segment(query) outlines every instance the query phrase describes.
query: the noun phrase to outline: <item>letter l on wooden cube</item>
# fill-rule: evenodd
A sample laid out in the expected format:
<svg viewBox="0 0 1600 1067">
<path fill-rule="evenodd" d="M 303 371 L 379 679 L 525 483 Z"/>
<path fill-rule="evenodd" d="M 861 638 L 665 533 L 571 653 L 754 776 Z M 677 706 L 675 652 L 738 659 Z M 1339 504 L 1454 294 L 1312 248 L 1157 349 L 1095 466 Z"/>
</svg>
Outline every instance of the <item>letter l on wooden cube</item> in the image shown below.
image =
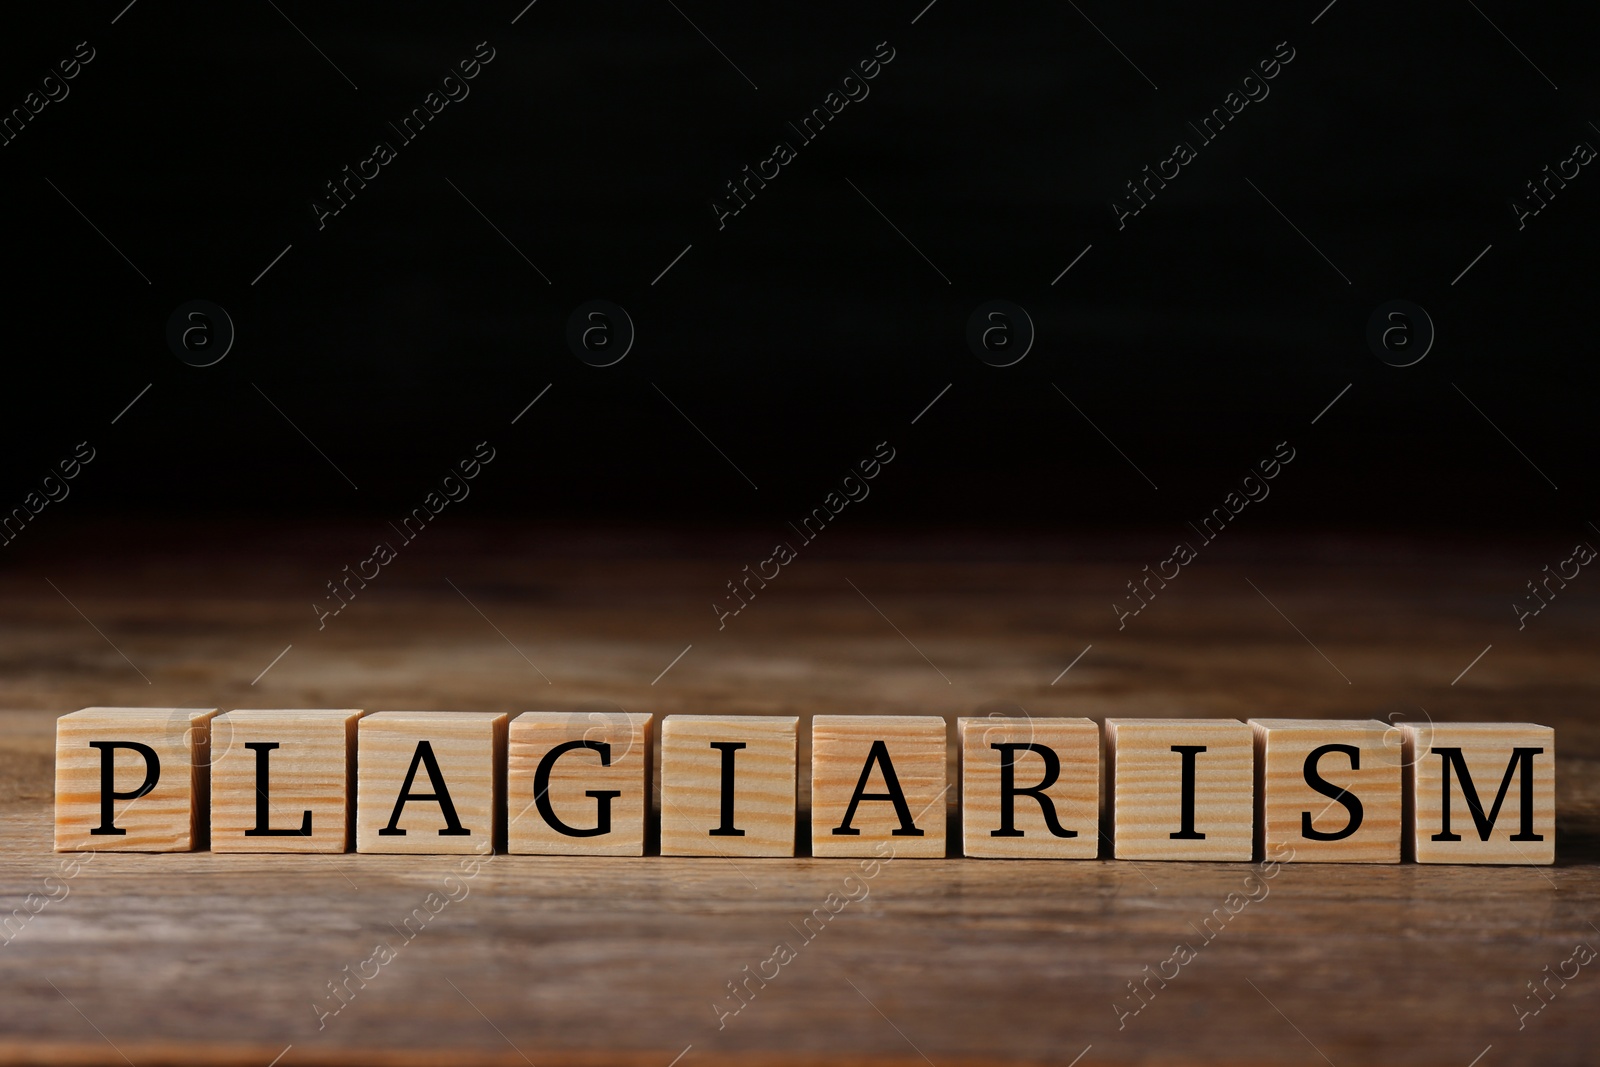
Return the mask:
<svg viewBox="0 0 1600 1067">
<path fill-rule="evenodd" d="M 354 811 L 357 724 L 363 713 L 358 710 L 293 709 L 289 710 L 231 710 L 211 720 L 212 749 L 210 839 L 213 853 L 277 853 L 344 852 L 350 845 Z"/>
</svg>

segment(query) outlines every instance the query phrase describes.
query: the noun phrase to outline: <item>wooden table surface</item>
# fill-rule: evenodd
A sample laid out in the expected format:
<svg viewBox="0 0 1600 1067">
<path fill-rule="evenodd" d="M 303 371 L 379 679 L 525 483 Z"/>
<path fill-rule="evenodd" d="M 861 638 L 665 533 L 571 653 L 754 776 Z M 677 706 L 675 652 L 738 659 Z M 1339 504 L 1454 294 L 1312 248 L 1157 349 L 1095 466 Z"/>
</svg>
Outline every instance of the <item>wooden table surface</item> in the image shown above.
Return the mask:
<svg viewBox="0 0 1600 1067">
<path fill-rule="evenodd" d="M 1580 578 L 1520 633 L 1508 604 L 1553 556 L 1551 544 L 1224 535 L 1120 632 L 1109 605 L 1143 566 L 1169 554 L 1170 531 L 1055 539 L 828 531 L 720 632 L 710 605 L 742 567 L 769 554 L 770 531 L 573 530 L 439 523 L 319 631 L 311 605 L 343 565 L 365 557 L 384 527 L 377 522 L 288 527 L 101 524 L 67 529 L 0 564 L 0 917 L 21 908 L 0 950 L 0 1061 L 45 1063 L 460 1064 L 874 1063 L 1442 1064 L 1595 1063 L 1600 1029 L 1600 962 L 1581 969 L 1536 1016 L 1528 985 L 1561 967 L 1581 941 L 1600 946 L 1600 788 L 1595 787 L 1598 597 Z M 525 711 L 530 709 L 799 714 L 818 713 L 1112 715 L 1388 717 L 1536 721 L 1558 729 L 1558 863 L 1552 868 L 1288 865 L 1208 944 L 1193 929 L 1247 880 L 1248 864 L 896 859 L 808 943 L 795 930 L 857 866 L 849 860 L 584 859 L 496 856 L 469 880 L 446 883 L 457 857 L 96 855 L 66 878 L 50 845 L 53 716 L 94 704 Z M 720 1030 L 714 1005 L 782 941 L 800 945 L 794 959 Z M 1201 945 L 1196 959 L 1119 1029 L 1129 982 L 1168 958 L 1179 941 Z M 362 965 L 381 940 L 401 947 L 335 1016 L 328 986 Z M 395 927 L 448 884 L 452 897 L 409 942 Z"/>
</svg>

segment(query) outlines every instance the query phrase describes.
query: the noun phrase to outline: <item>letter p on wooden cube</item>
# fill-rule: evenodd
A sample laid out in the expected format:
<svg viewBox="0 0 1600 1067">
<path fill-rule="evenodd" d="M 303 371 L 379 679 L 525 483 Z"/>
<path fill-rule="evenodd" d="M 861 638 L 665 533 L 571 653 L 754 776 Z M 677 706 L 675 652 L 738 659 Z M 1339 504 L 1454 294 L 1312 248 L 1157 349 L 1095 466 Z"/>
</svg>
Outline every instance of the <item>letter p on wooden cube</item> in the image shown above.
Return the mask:
<svg viewBox="0 0 1600 1067">
<path fill-rule="evenodd" d="M 1279 856 L 1286 845 L 1295 861 L 1394 863 L 1401 861 L 1403 775 L 1402 731 L 1376 720 L 1261 719 L 1251 719 L 1257 746 L 1257 824 L 1265 855 Z"/>
<path fill-rule="evenodd" d="M 54 846 L 57 851 L 104 850 L 164 852 L 193 850 L 203 839 L 208 800 L 209 724 L 217 709 L 92 707 L 65 715 L 57 719 Z"/>
<path fill-rule="evenodd" d="M 1555 857 L 1554 823 L 1555 775 L 1554 730 L 1540 725 L 1509 723 L 1405 724 L 1405 757 L 1409 779 L 1409 834 L 1417 863 L 1470 864 L 1552 864 Z"/>
<path fill-rule="evenodd" d="M 504 815 L 502 770 L 505 751 L 507 714 L 495 713 L 401 711 L 375 713 L 358 720 L 357 851 L 362 853 L 481 854 L 490 851 L 501 837 Z"/>
<path fill-rule="evenodd" d="M 1107 754 L 1113 768 L 1112 811 L 1115 856 L 1119 859 L 1158 859 L 1210 861 L 1249 861 L 1253 851 L 1254 743 L 1252 728 L 1236 719 L 1107 719 L 1105 723 Z"/>
<path fill-rule="evenodd" d="M 895 856 L 942 858 L 946 850 L 946 721 L 940 716 L 819 715 L 813 718 L 811 837 L 814 857 L 882 856 L 879 845 L 889 843 Z"/>
<path fill-rule="evenodd" d="M 957 727 L 961 750 L 961 816 L 964 854 L 973 858 L 1094 858 L 1098 855 L 1101 746 L 1100 726 L 1086 718 L 990 717 L 959 718 Z"/>
</svg>

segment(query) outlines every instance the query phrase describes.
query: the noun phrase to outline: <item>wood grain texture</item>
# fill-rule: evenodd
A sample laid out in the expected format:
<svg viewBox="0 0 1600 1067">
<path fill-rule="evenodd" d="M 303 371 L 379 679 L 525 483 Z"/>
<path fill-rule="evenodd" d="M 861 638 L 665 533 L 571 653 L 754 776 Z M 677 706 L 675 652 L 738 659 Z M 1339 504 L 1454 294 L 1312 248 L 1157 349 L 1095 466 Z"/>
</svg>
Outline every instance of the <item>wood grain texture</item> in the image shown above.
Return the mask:
<svg viewBox="0 0 1600 1067">
<path fill-rule="evenodd" d="M 1100 853 L 1101 727 L 1088 718 L 990 717 L 961 717 L 957 722 L 961 786 L 959 802 L 963 854 L 978 858 L 1093 859 Z M 996 836 L 1006 826 L 1002 814 L 1002 762 L 1010 760 L 1013 789 L 1036 789 L 1046 780 L 1046 769 L 1054 770 L 1054 780 L 1041 794 L 1048 798 L 1059 829 L 1072 837 L 1057 836 L 1047 822 L 1043 805 L 1033 796 L 1011 797 L 1011 828 L 1022 836 Z M 1050 751 L 1049 757 L 1030 749 L 996 750 L 994 745 L 1038 745 Z"/>
<path fill-rule="evenodd" d="M 1548 864 L 1555 862 L 1555 736 L 1550 726 L 1508 722 L 1407 725 L 1405 758 L 1411 783 L 1409 841 L 1417 863 Z M 1479 815 L 1492 825 L 1485 830 L 1477 824 L 1458 765 L 1450 760 L 1448 809 L 1444 789 L 1447 761 L 1438 750 L 1458 748 L 1479 804 Z M 1524 747 L 1540 750 L 1522 765 L 1520 760 L 1512 774 L 1513 750 Z M 1526 772 L 1531 767 L 1531 818 L 1524 820 L 1530 806 L 1524 803 Z M 1459 840 L 1437 840 L 1444 832 Z M 1518 840 L 1529 833 L 1539 840 Z"/>
<path fill-rule="evenodd" d="M 526 712 L 511 721 L 507 773 L 509 851 L 516 854 L 615 856 L 640 856 L 644 853 L 649 805 L 653 715 L 640 713 L 582 714 L 556 712 Z M 537 784 L 539 766 L 561 745 L 602 746 L 570 749 L 553 757 L 543 797 L 549 810 L 543 810 Z"/>
<path fill-rule="evenodd" d="M 504 791 L 500 770 L 505 756 L 507 715 L 478 712 L 391 711 L 367 715 L 358 720 L 356 834 L 358 853 L 474 854 L 502 839 Z M 449 819 L 443 800 L 447 794 L 455 819 Z M 396 819 L 395 814 L 402 795 L 416 798 L 406 800 Z M 391 828 L 402 833 L 383 833 Z"/>
<path fill-rule="evenodd" d="M 939 716 L 826 715 L 813 717 L 811 767 L 811 835 L 813 856 L 852 857 L 883 855 L 877 846 L 891 844 L 897 857 L 943 858 L 946 850 L 947 722 Z M 890 789 L 884 756 L 896 779 L 898 790 Z M 904 800 L 900 806 L 888 799 L 865 799 L 892 795 L 897 791 Z M 851 800 L 859 791 L 862 797 L 851 812 Z"/>
<path fill-rule="evenodd" d="M 309 709 L 265 710 L 231 710 L 211 719 L 210 847 L 213 852 L 279 853 L 344 852 L 353 845 L 357 724 L 363 713 L 359 710 Z M 269 835 L 257 834 L 259 806 L 264 796 L 269 809 L 266 828 L 280 832 Z M 276 748 L 265 750 L 266 775 L 265 789 L 259 775 L 260 757 L 252 745 L 277 744 Z M 284 834 L 285 830 L 310 832 Z"/>
<path fill-rule="evenodd" d="M 770 535 L 754 530 L 584 529 L 472 523 L 449 512 L 322 632 L 303 602 L 375 532 L 367 525 L 119 526 L 116 552 L 106 552 L 104 523 L 10 548 L 0 578 L 0 835 L 0 1063 L 115 1065 L 360 1065 L 660 1067 L 717 1065 L 905 1067 L 1036 1064 L 1287 1067 L 1465 1067 L 1492 1045 L 1476 1067 L 1590 1067 L 1600 1035 L 1600 973 L 1589 965 L 1521 1030 L 1513 1008 L 1600 923 L 1599 595 L 1578 583 L 1520 633 L 1504 602 L 1548 556 L 1543 542 L 1314 536 L 1229 529 L 1122 632 L 1106 603 L 1142 565 L 1170 551 L 1170 531 L 975 538 L 936 529 L 868 538 L 838 522 L 721 632 L 704 603 Z M 800 716 L 800 765 L 808 765 L 813 714 L 902 714 L 1133 717 L 1368 716 L 1546 723 L 1559 733 L 1555 866 L 1290 864 L 1122 1029 L 1112 1008 L 1249 879 L 1256 863 L 895 859 L 868 879 L 857 860 L 807 857 L 809 775 L 798 778 L 802 855 L 786 860 L 495 856 L 468 879 L 459 856 L 52 853 L 51 812 L 55 716 L 93 704 L 253 707 L 447 707 L 514 713 L 536 705 L 588 714 L 603 702 L 639 712 Z M 871 893 L 848 904 L 721 1030 L 710 1006 L 834 893 L 849 896 L 848 877 Z M 364 989 L 352 975 L 432 894 L 448 902 Z M 55 579 L 152 681 L 144 680 L 42 580 Z M 1353 682 L 1350 686 L 1244 580 L 1255 581 Z M 454 581 L 551 678 L 551 686 L 444 579 Z M 349 979 L 355 997 L 318 1027 L 334 979 Z M 949 684 L 845 580 L 856 582 L 949 678 Z M 288 641 L 294 649 L 251 686 Z"/>
<path fill-rule="evenodd" d="M 791 857 L 795 854 L 798 717 L 788 716 L 716 716 L 672 715 L 662 721 L 660 745 L 660 849 L 663 856 Z M 728 757 L 733 760 L 732 826 L 737 835 L 712 833 L 723 828 L 723 764 Z M 728 756 L 713 744 L 743 744 Z"/>
<path fill-rule="evenodd" d="M 56 723 L 54 828 L 56 851 L 85 850 L 169 852 L 190 851 L 204 842 L 208 791 L 208 722 L 217 709 L 177 708 L 91 707 L 61 716 Z M 109 757 L 113 768 L 111 823 L 105 823 L 103 766 Z M 155 756 L 155 767 L 139 749 L 93 747 L 95 743 L 130 742 L 144 746 Z"/>
<path fill-rule="evenodd" d="M 1396 863 L 1401 857 L 1403 794 L 1403 735 L 1400 729 L 1376 720 L 1336 720 L 1251 718 L 1256 744 L 1256 818 L 1259 855 L 1281 855 L 1283 847 L 1291 848 L 1297 862 Z M 1362 805 L 1359 826 L 1339 840 L 1322 840 L 1304 835 L 1304 816 L 1309 815 L 1313 832 L 1335 835 L 1348 829 L 1354 817 L 1344 803 L 1307 784 L 1307 758 L 1315 751 L 1330 744 L 1355 748 L 1354 770 L 1350 753 L 1331 750 L 1317 759 L 1310 769 L 1334 790 L 1345 790 Z"/>
<path fill-rule="evenodd" d="M 1147 859 L 1237 861 L 1250 859 L 1253 852 L 1254 790 L 1254 737 L 1249 725 L 1234 719 L 1109 719 L 1105 720 L 1105 739 L 1112 801 L 1108 814 L 1117 859 Z M 1193 754 L 1193 824 L 1186 830 L 1182 815 L 1184 755 L 1173 746 L 1204 748 Z M 1175 838 L 1173 834 L 1193 832 L 1200 838 Z"/>
</svg>

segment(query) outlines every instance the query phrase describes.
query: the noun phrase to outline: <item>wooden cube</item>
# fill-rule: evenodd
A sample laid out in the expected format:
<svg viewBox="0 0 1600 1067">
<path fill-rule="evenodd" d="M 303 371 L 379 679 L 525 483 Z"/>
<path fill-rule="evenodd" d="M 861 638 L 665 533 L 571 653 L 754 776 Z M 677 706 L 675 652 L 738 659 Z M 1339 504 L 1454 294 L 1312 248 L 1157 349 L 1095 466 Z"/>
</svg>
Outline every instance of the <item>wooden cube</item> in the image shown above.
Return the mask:
<svg viewBox="0 0 1600 1067">
<path fill-rule="evenodd" d="M 207 805 L 209 724 L 217 709 L 90 707 L 57 719 L 56 746 L 54 847 L 57 851 L 100 850 L 164 852 L 191 851 L 204 843 Z"/>
<path fill-rule="evenodd" d="M 1401 857 L 1403 779 L 1401 732 L 1377 720 L 1262 719 L 1250 719 L 1256 742 L 1256 825 L 1261 854 L 1307 862 L 1397 863 Z"/>
<path fill-rule="evenodd" d="M 356 831 L 358 853 L 484 854 L 504 838 L 503 773 L 508 715 L 499 713 L 393 711 L 368 715 L 358 719 L 358 771 Z"/>
<path fill-rule="evenodd" d="M 1012 718 L 992 716 L 958 718 L 961 790 L 960 805 L 964 855 L 985 858 L 1094 858 L 1098 856 L 1101 752 L 1100 726 L 1086 718 Z"/>
<path fill-rule="evenodd" d="M 1555 857 L 1555 763 L 1554 730 L 1540 725 L 1515 723 L 1406 724 L 1405 759 L 1407 766 L 1407 835 L 1417 863 L 1494 864 L 1552 864 Z"/>
<path fill-rule="evenodd" d="M 276 853 L 345 852 L 353 839 L 357 723 L 363 713 L 358 710 L 294 710 L 233 710 L 215 717 L 210 725 L 212 742 L 210 838 L 212 851 L 222 853 Z"/>
<path fill-rule="evenodd" d="M 641 856 L 644 852 L 650 797 L 652 715 L 620 712 L 526 712 L 511 722 L 507 775 L 509 818 L 509 852 L 519 854 Z"/>
<path fill-rule="evenodd" d="M 661 732 L 661 853 L 665 856 L 794 856 L 795 849 L 797 745 L 797 717 L 753 716 L 671 715 L 663 720 Z"/>
<path fill-rule="evenodd" d="M 1111 814 L 1116 859 L 1250 861 L 1253 847 L 1254 741 L 1251 727 L 1236 719 L 1122 719 L 1105 720 L 1105 742 L 1113 778 Z"/>
<path fill-rule="evenodd" d="M 882 844 L 891 845 L 895 857 L 943 858 L 946 851 L 946 721 L 940 716 L 819 715 L 813 718 L 811 839 L 814 857 L 882 856 Z"/>
</svg>

